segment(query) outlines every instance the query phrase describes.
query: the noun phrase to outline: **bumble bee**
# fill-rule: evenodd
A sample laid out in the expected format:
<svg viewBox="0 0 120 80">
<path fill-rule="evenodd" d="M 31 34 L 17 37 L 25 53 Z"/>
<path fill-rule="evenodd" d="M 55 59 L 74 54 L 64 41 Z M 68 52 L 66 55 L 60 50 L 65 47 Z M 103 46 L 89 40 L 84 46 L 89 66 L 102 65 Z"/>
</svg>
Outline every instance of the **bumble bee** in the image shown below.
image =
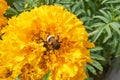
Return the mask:
<svg viewBox="0 0 120 80">
<path fill-rule="evenodd" d="M 60 48 L 60 43 L 59 40 L 58 42 L 59 38 L 57 35 L 58 38 L 56 40 L 55 37 L 52 35 L 51 35 L 47 37 L 47 40 L 50 45 L 52 45 L 52 48 L 56 50 Z"/>
<path fill-rule="evenodd" d="M 62 42 L 59 42 L 59 36 L 57 36 L 57 40 L 53 35 L 49 35 L 47 38 L 47 40 L 45 41 L 42 39 L 44 43 L 44 47 L 48 48 L 46 49 L 49 50 L 51 49 L 56 50 L 60 48 L 60 43 Z"/>
</svg>

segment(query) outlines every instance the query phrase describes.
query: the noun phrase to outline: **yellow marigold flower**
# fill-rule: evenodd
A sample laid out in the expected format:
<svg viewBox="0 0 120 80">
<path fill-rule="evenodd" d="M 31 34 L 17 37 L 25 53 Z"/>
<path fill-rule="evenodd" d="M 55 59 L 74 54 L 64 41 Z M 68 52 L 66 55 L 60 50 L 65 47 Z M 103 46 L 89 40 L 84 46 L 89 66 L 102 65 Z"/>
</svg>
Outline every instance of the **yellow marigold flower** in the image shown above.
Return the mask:
<svg viewBox="0 0 120 80">
<path fill-rule="evenodd" d="M 6 25 L 7 23 L 7 19 L 8 18 L 4 17 L 4 15 L 3 15 L 8 8 L 7 4 L 5 0 L 0 0 L 0 32 L 2 28 L 2 27 Z"/>
<path fill-rule="evenodd" d="M 4 70 L 5 72 L 0 78 L 3 79 L 9 80 L 13 80 L 19 75 L 21 76 L 21 80 L 41 80 L 43 76 L 47 73 L 48 70 L 52 70 L 49 80 L 83 80 L 87 77 L 86 76 L 84 69 L 87 62 L 91 62 L 90 56 L 90 52 L 87 48 L 95 47 L 93 43 L 88 42 L 88 35 L 84 27 L 82 22 L 73 14 L 67 11 L 64 7 L 55 5 L 56 6 L 49 6 L 45 5 L 40 7 L 32 9 L 30 12 L 24 12 L 20 14 L 20 15 L 16 17 L 11 17 L 13 18 L 8 21 L 8 26 L 7 26 L 1 31 L 5 33 L 2 37 L 3 39 L 0 43 L 0 74 L 2 74 Z"/>
</svg>

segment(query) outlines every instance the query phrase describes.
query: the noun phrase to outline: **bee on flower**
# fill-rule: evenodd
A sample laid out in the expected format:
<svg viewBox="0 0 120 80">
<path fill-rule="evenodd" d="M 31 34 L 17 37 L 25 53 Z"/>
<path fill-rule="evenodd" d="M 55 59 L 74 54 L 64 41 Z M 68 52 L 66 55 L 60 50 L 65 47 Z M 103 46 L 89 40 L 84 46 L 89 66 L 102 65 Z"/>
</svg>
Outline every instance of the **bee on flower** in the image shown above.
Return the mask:
<svg viewBox="0 0 120 80">
<path fill-rule="evenodd" d="M 91 62 L 90 55 L 90 51 L 86 48 L 90 48 L 94 47 L 94 43 L 88 42 L 88 34 L 85 29 L 83 25 L 83 22 L 78 19 L 75 15 L 66 10 L 63 6 L 51 5 L 42 5 L 44 6 L 36 7 L 27 13 L 27 11 L 22 13 L 18 16 L 17 17 L 15 16 L 11 18 L 8 22 L 8 25 L 1 31 L 4 33 L 2 42 L 1 40 L 0 43 L 0 52 L 1 56 L 0 57 L 0 64 L 3 60 L 5 64 L 1 64 L 0 66 L 5 66 L 9 68 L 12 72 L 10 76 L 9 75 L 9 79 L 13 80 L 19 75 L 21 75 L 21 80 L 41 80 L 46 73 L 50 70 L 52 70 L 50 75 L 49 80 L 83 80 L 87 77 L 86 76 L 84 69 L 87 62 Z"/>
<path fill-rule="evenodd" d="M 46 40 L 47 41 L 43 40 L 41 37 L 40 40 L 41 38 L 44 43 L 43 47 L 44 46 L 46 48 L 48 49 L 46 50 L 52 50 L 50 49 L 55 50 L 56 50 L 60 48 L 60 43 L 62 42 L 59 42 L 59 36 L 57 34 L 57 38 L 56 40 L 55 36 L 51 35 L 49 35 Z"/>
</svg>

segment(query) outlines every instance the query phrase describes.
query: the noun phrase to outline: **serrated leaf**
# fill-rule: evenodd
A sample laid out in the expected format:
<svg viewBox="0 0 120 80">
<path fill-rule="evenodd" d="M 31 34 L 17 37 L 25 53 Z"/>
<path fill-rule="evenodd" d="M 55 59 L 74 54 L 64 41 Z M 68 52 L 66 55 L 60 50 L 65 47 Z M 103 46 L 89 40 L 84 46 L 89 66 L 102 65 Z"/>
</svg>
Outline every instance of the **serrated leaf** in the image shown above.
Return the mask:
<svg viewBox="0 0 120 80">
<path fill-rule="evenodd" d="M 110 36 L 111 38 L 112 34 L 110 27 L 107 25 L 105 28 L 105 29 L 108 34 L 108 36 Z"/>
<path fill-rule="evenodd" d="M 89 50 L 93 52 L 94 51 L 99 51 L 104 49 L 100 46 L 96 46 L 96 47 Z"/>
<path fill-rule="evenodd" d="M 106 11 L 109 16 L 109 20 L 113 22 L 113 15 L 110 11 Z"/>
<path fill-rule="evenodd" d="M 10 6 L 12 6 L 14 1 L 16 0 L 6 0 L 7 4 Z"/>
<path fill-rule="evenodd" d="M 120 10 L 120 6 L 116 6 L 115 10 L 113 11 L 118 11 L 120 14 L 119 8 Z"/>
<path fill-rule="evenodd" d="M 58 3 L 63 4 L 69 4 L 70 6 L 70 4 L 75 2 L 70 1 L 61 1 Z"/>
<path fill-rule="evenodd" d="M 113 23 L 110 23 L 111 28 L 115 31 L 120 35 L 120 31 L 119 27 L 120 25 L 118 26 L 115 22 L 111 22 Z"/>
<path fill-rule="evenodd" d="M 102 4 L 106 3 L 108 0 L 104 0 L 100 3 Z"/>
<path fill-rule="evenodd" d="M 112 45 L 112 50 L 113 48 L 112 52 L 113 51 L 116 49 L 116 45 L 117 47 L 119 40 L 118 42 L 119 38 L 119 37 L 115 35 L 114 36 L 114 37 L 111 43 L 109 43 L 107 44 Z"/>
<path fill-rule="evenodd" d="M 56 1 L 54 0 L 51 0 L 49 1 L 51 5 L 52 4 Z"/>
<path fill-rule="evenodd" d="M 91 12 L 89 8 L 87 11 L 88 16 L 91 16 Z"/>
<path fill-rule="evenodd" d="M 82 13 L 83 13 L 83 10 L 79 10 L 81 9 L 75 11 L 75 15 L 78 16 Z"/>
<path fill-rule="evenodd" d="M 116 22 L 111 22 L 114 23 L 119 29 L 120 27 L 120 23 Z"/>
<path fill-rule="evenodd" d="M 9 18 L 14 15 L 18 15 L 18 13 L 14 8 L 10 8 L 10 9 L 6 11 L 5 16 L 7 16 Z"/>
<path fill-rule="evenodd" d="M 104 38 L 103 43 L 104 43 L 111 38 L 112 34 L 110 27 L 107 25 L 105 28 L 106 31 L 108 35 Z"/>
<path fill-rule="evenodd" d="M 120 3 L 120 0 L 116 0 L 112 1 L 113 0 L 106 2 L 108 3 Z"/>
<path fill-rule="evenodd" d="M 94 23 L 90 26 L 93 27 L 99 27 L 105 25 L 105 23 L 101 22 L 97 22 L 99 23 Z"/>
<path fill-rule="evenodd" d="M 20 12 L 24 10 L 24 8 L 23 8 L 21 3 L 13 2 L 13 4 L 17 11 Z"/>
<path fill-rule="evenodd" d="M 48 80 L 49 76 L 50 76 L 51 70 L 50 70 L 43 76 L 42 80 Z"/>
<path fill-rule="evenodd" d="M 101 27 L 100 27 L 93 38 L 93 42 L 95 42 L 99 37 L 102 33 L 105 27 L 103 26 Z"/>
<path fill-rule="evenodd" d="M 45 0 L 45 1 L 47 5 L 50 4 L 50 0 Z"/>
<path fill-rule="evenodd" d="M 81 2 L 79 2 L 81 7 L 84 9 L 85 8 L 85 4 L 83 0 L 78 0 Z"/>
<path fill-rule="evenodd" d="M 101 9 L 102 10 L 99 10 L 103 15 L 105 18 L 110 19 L 111 19 L 107 12 L 106 12 Z"/>
<path fill-rule="evenodd" d="M 103 56 L 96 54 L 91 54 L 91 58 L 95 60 L 98 60 L 105 61 L 105 58 Z"/>
<path fill-rule="evenodd" d="M 38 0 L 33 0 L 30 5 L 31 7 L 31 9 L 38 5 Z"/>
<path fill-rule="evenodd" d="M 89 71 L 95 75 L 97 75 L 95 68 L 89 64 L 86 65 L 88 66 L 86 66 Z"/>
<path fill-rule="evenodd" d="M 77 4 L 75 5 L 70 9 L 72 10 L 70 11 L 75 12 L 78 7 L 78 4 Z"/>
<path fill-rule="evenodd" d="M 96 6 L 95 3 L 91 0 L 86 0 L 86 1 L 92 10 L 90 11 L 93 11 L 95 14 L 96 10 Z"/>
<path fill-rule="evenodd" d="M 109 21 L 106 17 L 100 16 L 96 16 L 92 17 L 95 18 L 99 19 L 104 22 L 107 23 L 110 21 L 110 19 Z"/>
<path fill-rule="evenodd" d="M 102 66 L 98 61 L 94 60 L 93 61 L 92 65 L 96 68 L 101 71 L 103 71 L 103 67 Z"/>
</svg>

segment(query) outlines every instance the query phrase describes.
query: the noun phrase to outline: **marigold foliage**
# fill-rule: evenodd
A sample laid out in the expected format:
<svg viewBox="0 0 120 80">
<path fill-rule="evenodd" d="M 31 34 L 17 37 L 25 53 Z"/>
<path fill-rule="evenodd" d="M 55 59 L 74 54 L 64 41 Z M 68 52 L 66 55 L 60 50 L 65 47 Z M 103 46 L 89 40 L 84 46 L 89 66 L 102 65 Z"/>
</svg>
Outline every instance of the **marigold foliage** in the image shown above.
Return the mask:
<svg viewBox="0 0 120 80">
<path fill-rule="evenodd" d="M 8 8 L 7 4 L 5 0 L 0 0 L 0 32 L 2 28 L 2 27 L 6 25 L 7 23 L 7 18 L 3 16 L 5 15 L 3 15 L 5 12 L 9 7 Z"/>
<path fill-rule="evenodd" d="M 94 44 L 89 42 L 88 41 L 88 34 L 85 29 L 82 22 L 73 14 L 69 12 L 61 6 L 54 5 L 54 6 L 50 5 L 50 6 L 45 5 L 40 7 L 32 9 L 30 12 L 24 12 L 20 14 L 20 15 L 16 17 L 11 17 L 13 18 L 8 21 L 8 26 L 5 27 L 1 32 L 5 33 L 2 37 L 3 40 L 0 41 L 0 79 L 13 80 L 19 75 L 21 76 L 21 80 L 41 80 L 42 77 L 46 74 L 48 70 L 52 70 L 51 74 L 50 75 L 49 80 L 83 80 L 87 77 L 86 76 L 84 69 L 87 62 L 91 62 L 90 55 L 90 51 L 86 48 L 90 48 L 94 46 Z M 46 40 L 49 35 L 54 35 L 55 37 L 59 34 L 60 48 L 56 50 L 50 49 L 49 51 L 46 47 L 42 46 L 44 45 Z"/>
</svg>

